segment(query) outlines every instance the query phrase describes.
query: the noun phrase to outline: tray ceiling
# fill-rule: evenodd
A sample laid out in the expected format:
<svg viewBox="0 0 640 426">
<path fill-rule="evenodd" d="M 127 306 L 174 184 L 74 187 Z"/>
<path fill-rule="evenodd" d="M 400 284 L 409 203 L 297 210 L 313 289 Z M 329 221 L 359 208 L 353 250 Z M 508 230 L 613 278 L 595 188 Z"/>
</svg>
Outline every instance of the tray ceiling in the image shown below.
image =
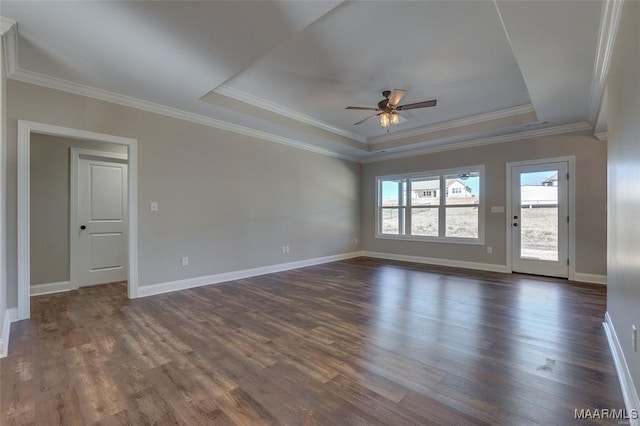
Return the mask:
<svg viewBox="0 0 640 426">
<path fill-rule="evenodd" d="M 590 105 L 598 92 L 595 82 L 600 27 L 604 9 L 602 1 L 437 1 L 419 2 L 379 1 L 331 2 L 327 1 L 103 2 L 58 2 L 2 1 L 1 15 L 17 22 L 17 64 L 9 77 L 59 87 L 75 86 L 148 102 L 198 117 L 237 126 L 354 158 L 367 158 L 377 153 L 455 144 L 536 129 L 580 124 L 590 121 Z M 385 89 L 407 89 L 404 104 L 436 98 L 437 107 L 402 112 L 407 121 L 383 130 L 375 119 L 356 126 L 352 125 L 367 116 L 367 111 L 344 111 L 346 105 L 375 106 Z"/>
</svg>

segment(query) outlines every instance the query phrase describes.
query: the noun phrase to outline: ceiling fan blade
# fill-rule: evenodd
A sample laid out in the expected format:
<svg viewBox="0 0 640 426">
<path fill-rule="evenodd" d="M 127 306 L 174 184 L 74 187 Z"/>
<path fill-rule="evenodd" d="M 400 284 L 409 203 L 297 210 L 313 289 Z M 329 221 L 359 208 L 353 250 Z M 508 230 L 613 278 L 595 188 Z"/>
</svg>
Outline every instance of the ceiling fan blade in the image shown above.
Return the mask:
<svg viewBox="0 0 640 426">
<path fill-rule="evenodd" d="M 403 110 L 417 109 L 418 108 L 432 107 L 436 106 L 437 101 L 438 100 L 434 99 L 432 100 L 403 105 L 396 107 L 396 109 L 400 111 Z"/>
<path fill-rule="evenodd" d="M 365 110 L 378 111 L 379 109 L 377 108 L 367 107 L 349 106 L 344 109 L 353 110 Z"/>
<path fill-rule="evenodd" d="M 380 115 L 381 113 L 380 114 L 376 114 L 368 117 L 358 122 L 354 123 L 354 125 L 358 125 L 364 123 L 364 122 L 369 120 Z"/>
<path fill-rule="evenodd" d="M 394 89 L 389 98 L 389 103 L 392 107 L 397 105 L 406 93 L 406 91 L 404 90 L 398 89 Z"/>
</svg>

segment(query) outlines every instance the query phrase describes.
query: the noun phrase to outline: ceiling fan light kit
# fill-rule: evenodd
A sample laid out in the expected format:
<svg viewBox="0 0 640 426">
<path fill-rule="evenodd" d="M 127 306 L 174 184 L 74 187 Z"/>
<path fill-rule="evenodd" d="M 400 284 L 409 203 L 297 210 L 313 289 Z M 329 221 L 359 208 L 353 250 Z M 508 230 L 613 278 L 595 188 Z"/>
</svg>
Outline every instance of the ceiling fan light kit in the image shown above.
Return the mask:
<svg viewBox="0 0 640 426">
<path fill-rule="evenodd" d="M 379 115 L 380 117 L 380 124 L 382 128 L 387 128 L 392 124 L 399 124 L 400 120 L 400 116 L 398 112 L 394 111 L 390 113 L 384 112 Z"/>
<path fill-rule="evenodd" d="M 421 108 L 432 107 L 436 106 L 437 101 L 435 99 L 416 103 L 401 105 L 397 105 L 406 93 L 406 90 L 396 89 L 392 91 L 386 90 L 382 92 L 384 99 L 379 102 L 376 108 L 352 106 L 349 106 L 344 109 L 360 110 L 379 111 L 379 112 L 358 122 L 354 123 L 354 125 L 358 125 L 375 117 L 379 117 L 381 127 L 387 129 L 392 124 L 400 124 L 400 115 L 398 111 Z"/>
<path fill-rule="evenodd" d="M 382 113 L 381 115 L 380 113 L 380 124 L 382 128 L 388 128 L 390 124 L 390 114 L 386 113 Z"/>
</svg>

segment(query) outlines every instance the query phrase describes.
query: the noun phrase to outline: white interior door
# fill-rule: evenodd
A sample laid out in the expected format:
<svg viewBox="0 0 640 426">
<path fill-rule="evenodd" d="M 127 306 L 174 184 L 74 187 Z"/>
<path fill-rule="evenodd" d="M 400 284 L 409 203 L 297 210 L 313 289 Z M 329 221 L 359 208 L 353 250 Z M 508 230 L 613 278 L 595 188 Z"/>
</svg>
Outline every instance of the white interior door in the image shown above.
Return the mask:
<svg viewBox="0 0 640 426">
<path fill-rule="evenodd" d="M 97 153 L 88 154 L 77 151 L 72 160 L 76 162 L 76 173 L 72 173 L 77 192 L 75 215 L 72 207 L 71 240 L 71 256 L 72 286 L 77 287 L 127 280 L 127 158 L 119 154 Z"/>
<path fill-rule="evenodd" d="M 517 166 L 511 167 L 511 225 L 512 271 L 517 272 L 566 278 L 569 274 L 568 179 L 568 162 L 555 162 L 551 163 Z"/>
</svg>

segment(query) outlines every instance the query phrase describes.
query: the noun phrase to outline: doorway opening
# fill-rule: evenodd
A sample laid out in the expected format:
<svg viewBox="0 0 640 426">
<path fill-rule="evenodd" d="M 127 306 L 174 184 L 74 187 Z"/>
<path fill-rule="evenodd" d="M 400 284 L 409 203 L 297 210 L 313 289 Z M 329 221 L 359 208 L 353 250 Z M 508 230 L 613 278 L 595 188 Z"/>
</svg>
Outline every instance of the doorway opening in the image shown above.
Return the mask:
<svg viewBox="0 0 640 426">
<path fill-rule="evenodd" d="M 507 164 L 507 266 L 508 271 L 530 274 L 575 279 L 575 262 L 574 221 L 572 217 L 574 213 L 574 157 L 562 157 L 522 162 L 517 162 Z"/>
<path fill-rule="evenodd" d="M 58 272 L 59 276 L 68 276 L 67 280 L 49 282 L 34 293 L 61 291 L 102 282 L 127 280 L 129 299 L 138 297 L 137 230 L 137 140 L 110 135 L 19 120 L 18 127 L 18 319 L 27 319 L 30 315 L 30 298 L 32 291 L 32 279 L 43 281 L 36 271 L 47 270 L 47 263 L 42 268 L 32 269 L 32 257 L 43 250 L 31 237 L 32 225 L 39 231 L 43 229 L 37 220 L 46 220 L 47 211 L 34 214 L 31 181 L 32 141 L 47 144 L 46 140 L 66 140 L 69 146 L 63 148 L 68 159 L 66 185 L 68 190 L 67 207 L 69 213 L 65 219 L 68 225 L 67 231 L 68 250 L 54 253 L 53 259 L 64 265 L 58 258 L 65 257 L 67 270 Z M 83 276 L 80 271 L 83 263 L 93 272 Z M 77 204 L 84 196 L 85 204 Z M 43 191 L 35 185 L 33 191 Z"/>
</svg>

